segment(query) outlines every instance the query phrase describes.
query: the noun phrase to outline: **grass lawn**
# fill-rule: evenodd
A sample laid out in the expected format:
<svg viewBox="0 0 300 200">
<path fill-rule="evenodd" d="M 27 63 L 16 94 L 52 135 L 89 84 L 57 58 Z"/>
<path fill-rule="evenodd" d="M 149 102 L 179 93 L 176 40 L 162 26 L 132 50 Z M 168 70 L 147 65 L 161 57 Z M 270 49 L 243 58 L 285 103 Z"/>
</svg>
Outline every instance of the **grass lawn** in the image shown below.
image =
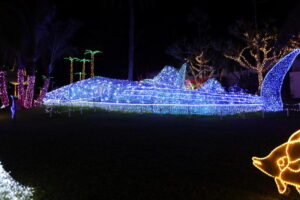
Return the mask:
<svg viewBox="0 0 300 200">
<path fill-rule="evenodd" d="M 285 142 L 294 131 L 300 129 L 300 114 L 295 114 L 287 118 L 284 113 L 274 114 L 267 114 L 264 119 L 258 114 L 253 114 L 242 117 L 238 116 L 221 118 L 217 117 L 175 116 L 143 114 L 128 114 L 115 112 L 97 111 L 84 111 L 82 116 L 78 110 L 69 119 L 67 113 L 54 113 L 51 119 L 42 109 L 17 112 L 17 121 L 14 123 L 8 119 L 9 111 L 1 111 L 0 116 L 0 160 L 7 171 L 11 171 L 11 175 L 18 181 L 25 185 L 35 188 L 34 200 L 117 200 L 132 199 L 143 200 L 148 199 L 179 200 L 291 200 L 300 199 L 300 196 L 292 186 L 288 195 L 278 195 L 274 180 L 262 173 L 252 165 L 251 156 L 263 157 L 277 146 Z"/>
</svg>

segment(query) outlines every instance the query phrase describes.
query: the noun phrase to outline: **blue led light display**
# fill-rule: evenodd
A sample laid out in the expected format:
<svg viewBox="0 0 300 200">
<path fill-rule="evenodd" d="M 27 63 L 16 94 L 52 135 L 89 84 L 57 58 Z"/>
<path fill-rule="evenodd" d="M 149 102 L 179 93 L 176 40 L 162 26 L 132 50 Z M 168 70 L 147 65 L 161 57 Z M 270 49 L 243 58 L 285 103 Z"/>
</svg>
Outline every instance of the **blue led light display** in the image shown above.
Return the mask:
<svg viewBox="0 0 300 200">
<path fill-rule="evenodd" d="M 261 93 L 261 97 L 264 105 L 264 110 L 269 111 L 279 111 L 283 109 L 283 104 L 281 94 L 281 90 L 284 78 L 291 67 L 294 61 L 300 53 L 300 49 L 297 49 L 287 55 L 283 58 L 277 63 L 274 66 L 268 73 L 265 77 L 264 81 L 262 85 Z"/>
<path fill-rule="evenodd" d="M 295 50 L 280 61 L 274 67 L 267 75 L 262 87 L 261 96 L 254 95 L 245 93 L 243 90 L 230 90 L 227 92 L 216 79 L 210 79 L 206 82 L 197 90 L 188 89 L 184 87 L 186 64 L 184 64 L 179 71 L 170 66 L 166 66 L 156 77 L 137 82 L 137 81 L 118 80 L 109 78 L 97 77 L 81 81 L 68 85 L 47 93 L 43 103 L 46 105 L 59 105 L 100 107 L 109 110 L 116 110 L 128 112 L 160 113 L 165 114 L 188 114 L 211 115 L 230 115 L 243 112 L 252 112 L 264 110 L 271 111 L 277 111 L 282 110 L 282 102 L 280 93 L 281 87 L 284 77 L 300 50 Z"/>
<path fill-rule="evenodd" d="M 222 86 L 219 81 L 218 81 L 214 78 L 210 78 L 212 79 L 207 80 L 201 87 L 197 89 L 199 91 L 209 93 L 226 93 L 225 89 Z"/>
<path fill-rule="evenodd" d="M 109 110 L 118 110 L 132 112 L 143 112 L 173 114 L 191 114 L 214 115 L 225 115 L 246 112 L 257 111 L 262 109 L 262 102 L 259 96 L 248 94 L 238 94 L 226 92 L 219 82 L 215 79 L 208 80 L 201 89 L 197 90 L 188 89 L 184 88 L 185 73 L 186 65 L 184 64 L 179 71 L 169 66 L 165 67 L 156 77 L 138 82 L 134 81 L 121 80 L 99 77 L 88 79 L 71 84 L 50 92 L 46 96 L 44 100 L 44 104 L 49 105 L 63 105 L 86 106 L 94 106 L 103 108 Z"/>
</svg>

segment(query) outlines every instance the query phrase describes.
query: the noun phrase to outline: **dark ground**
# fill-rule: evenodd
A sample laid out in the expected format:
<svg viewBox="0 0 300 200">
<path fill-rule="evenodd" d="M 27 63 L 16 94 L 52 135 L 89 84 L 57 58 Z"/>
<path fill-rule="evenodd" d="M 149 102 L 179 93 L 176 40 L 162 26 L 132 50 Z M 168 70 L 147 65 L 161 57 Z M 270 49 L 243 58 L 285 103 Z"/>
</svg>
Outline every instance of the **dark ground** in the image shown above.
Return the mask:
<svg viewBox="0 0 300 200">
<path fill-rule="evenodd" d="M 261 157 L 266 155 L 278 145 L 284 143 L 292 133 L 300 128 L 300 114 L 287 118 L 284 113 L 276 114 L 267 114 L 265 120 L 258 114 L 247 115 L 244 119 L 239 116 L 222 118 L 216 117 L 202 117 L 170 116 L 129 114 L 85 111 L 81 117 L 78 111 L 68 118 L 66 113 L 62 114 L 53 114 L 52 119 L 40 109 L 33 111 L 19 111 L 17 122 L 13 123 L 7 119 L 8 113 L 0 113 L 0 160 L 7 171 L 12 171 L 11 175 L 21 183 L 35 188 L 35 199 L 42 200 L 76 200 L 133 199 L 198 200 L 289 200 L 300 199 L 300 195 L 291 187 L 290 194 L 283 196 L 278 194 L 274 180 L 257 170 L 252 164 L 251 157 L 255 155 Z"/>
</svg>

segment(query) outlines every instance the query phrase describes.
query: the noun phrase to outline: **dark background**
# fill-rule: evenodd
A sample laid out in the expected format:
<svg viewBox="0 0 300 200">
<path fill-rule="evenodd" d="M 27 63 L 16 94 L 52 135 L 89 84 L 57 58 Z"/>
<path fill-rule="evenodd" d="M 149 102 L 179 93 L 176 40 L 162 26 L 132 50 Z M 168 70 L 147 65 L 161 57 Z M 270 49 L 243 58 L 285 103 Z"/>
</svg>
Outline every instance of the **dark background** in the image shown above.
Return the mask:
<svg viewBox="0 0 300 200">
<path fill-rule="evenodd" d="M 191 16 L 206 14 L 208 18 L 208 24 L 211 28 L 209 33 L 212 38 L 223 41 L 230 39 L 228 31 L 228 26 L 233 24 L 237 19 L 244 19 L 254 23 L 254 2 L 256 2 L 258 26 L 262 25 L 265 20 L 272 18 L 281 31 L 288 27 L 294 26 L 289 23 L 289 19 L 298 16 L 300 4 L 298 0 L 288 0 L 284 1 L 274 0 L 215 1 L 211 0 L 207 1 L 195 0 L 176 1 L 142 0 L 135 0 L 136 7 L 135 48 L 135 56 L 134 77 L 136 81 L 139 76 L 145 78 L 149 72 L 158 72 L 166 65 L 172 65 L 178 68 L 182 63 L 171 56 L 166 54 L 166 49 L 172 45 L 183 40 L 185 38 L 189 39 L 197 37 L 199 27 L 195 21 L 191 20 Z M 105 53 L 96 55 L 96 75 L 123 79 L 127 79 L 128 37 L 128 29 L 129 23 L 128 10 L 128 1 L 122 0 L 102 0 L 94 1 L 90 0 L 80 1 L 53 0 L 49 2 L 57 6 L 57 19 L 76 19 L 81 23 L 81 27 L 76 33 L 70 42 L 71 45 L 77 48 L 77 53 L 71 56 L 84 57 L 83 53 L 85 49 L 95 49 L 103 51 Z M 66 75 L 69 69 L 69 62 L 62 59 L 58 61 L 53 73 L 58 86 L 68 83 L 68 79 Z M 75 72 L 81 70 L 81 63 L 75 63 Z"/>
</svg>

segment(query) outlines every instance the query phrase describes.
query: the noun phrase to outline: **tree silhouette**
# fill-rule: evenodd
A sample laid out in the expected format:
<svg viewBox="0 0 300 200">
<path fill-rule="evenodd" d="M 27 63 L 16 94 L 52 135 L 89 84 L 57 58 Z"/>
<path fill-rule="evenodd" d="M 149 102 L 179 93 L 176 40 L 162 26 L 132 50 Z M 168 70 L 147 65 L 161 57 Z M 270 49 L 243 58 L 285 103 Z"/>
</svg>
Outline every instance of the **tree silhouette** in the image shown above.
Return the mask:
<svg viewBox="0 0 300 200">
<path fill-rule="evenodd" d="M 167 48 L 166 53 L 181 61 L 182 62 L 186 62 L 188 65 L 187 70 L 187 74 L 188 78 L 192 77 L 191 78 L 196 81 L 204 78 L 207 79 L 212 77 L 218 68 L 218 61 L 212 38 L 210 37 L 209 30 L 210 29 L 208 17 L 204 12 L 198 9 L 194 9 L 188 17 L 188 21 L 194 25 L 197 30 L 197 37 L 188 40 L 186 38 Z"/>
<path fill-rule="evenodd" d="M 258 80 L 258 84 L 257 95 L 260 91 L 264 78 L 264 74 L 277 62 L 285 55 L 289 52 L 296 48 L 299 44 L 299 40 L 298 36 L 292 37 L 283 45 L 277 48 L 278 36 L 277 30 L 267 24 L 263 28 L 257 29 L 252 27 L 252 25 L 242 21 L 237 21 L 237 23 L 230 29 L 231 33 L 237 37 L 242 43 L 242 46 L 237 46 L 232 43 L 228 43 L 227 48 L 224 53 L 224 56 L 240 64 L 240 66 L 244 67 L 257 74 Z"/>
<path fill-rule="evenodd" d="M 197 81 L 196 80 L 204 78 L 211 78 L 214 74 L 217 68 L 213 66 L 215 65 L 212 61 L 215 56 L 214 52 L 211 51 L 211 47 L 209 44 L 205 43 L 198 43 L 199 41 L 198 42 L 194 41 L 194 43 L 188 43 L 184 42 L 181 44 L 176 44 L 172 46 L 167 49 L 166 53 L 176 58 L 182 62 L 186 62 L 188 65 L 187 72 L 187 76 L 191 76 L 193 80 Z"/>
<path fill-rule="evenodd" d="M 15 45 L 15 49 L 17 61 L 18 70 L 17 74 L 18 78 L 18 98 L 24 107 L 28 108 L 32 107 L 34 93 L 35 81 L 35 75 L 37 63 L 40 59 L 43 47 L 43 42 L 45 39 L 47 32 L 47 27 L 52 21 L 55 14 L 55 8 L 49 5 L 47 1 L 41 2 L 38 1 L 33 3 L 33 5 L 27 2 L 20 0 L 17 4 L 12 7 L 12 14 L 15 19 L 18 23 L 16 29 L 19 35 L 15 38 L 17 41 L 17 45 Z M 25 69 L 27 72 L 27 78 L 28 86 L 25 92 L 24 85 L 24 81 Z"/>
<path fill-rule="evenodd" d="M 49 26 L 47 38 L 44 42 L 44 46 L 46 47 L 44 52 L 47 62 L 43 64 L 46 72 L 46 77 L 48 77 L 44 79 L 44 83 L 42 91 L 37 99 L 36 101 L 35 99 L 34 105 L 36 106 L 40 105 L 42 101 L 48 90 L 50 82 L 50 76 L 55 66 L 56 61 L 60 58 L 66 53 L 71 51 L 73 49 L 68 46 L 68 40 L 72 37 L 74 33 L 79 27 L 79 23 L 73 20 L 68 20 L 70 21 L 60 21 L 54 22 Z"/>
<path fill-rule="evenodd" d="M 134 69 L 135 59 L 135 30 L 136 14 L 136 10 L 138 9 L 149 8 L 151 3 L 153 5 L 156 0 L 133 0 L 119 1 L 119 3 L 116 3 L 116 1 L 110 1 L 112 0 L 108 1 L 115 7 L 123 7 L 125 4 L 126 9 L 128 9 L 129 22 L 128 35 L 128 80 L 133 80 Z"/>
<path fill-rule="evenodd" d="M 84 54 L 87 55 L 85 54 L 90 54 L 91 56 L 91 60 L 90 58 L 91 64 L 90 77 L 93 78 L 95 76 L 94 72 L 95 68 L 95 57 L 94 59 L 95 54 L 102 53 L 103 53 L 102 51 L 98 50 L 91 50 L 87 49 Z"/>
</svg>

